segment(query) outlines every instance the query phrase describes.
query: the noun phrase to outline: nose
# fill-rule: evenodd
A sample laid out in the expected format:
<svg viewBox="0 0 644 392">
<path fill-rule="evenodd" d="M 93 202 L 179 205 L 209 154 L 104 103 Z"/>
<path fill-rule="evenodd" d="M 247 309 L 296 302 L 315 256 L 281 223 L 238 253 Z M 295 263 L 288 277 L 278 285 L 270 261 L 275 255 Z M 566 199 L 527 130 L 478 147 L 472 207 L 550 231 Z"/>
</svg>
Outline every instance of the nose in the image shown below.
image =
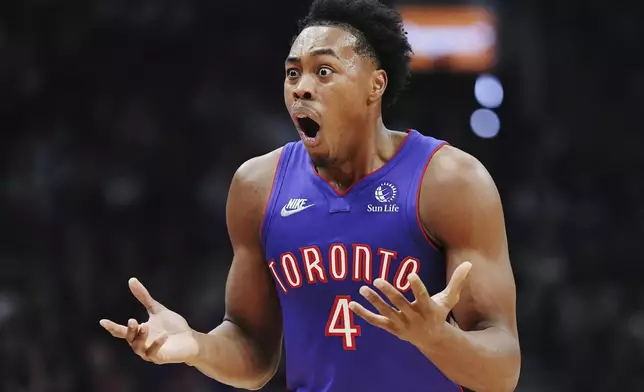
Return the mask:
<svg viewBox="0 0 644 392">
<path fill-rule="evenodd" d="M 293 91 L 293 95 L 295 99 L 309 100 L 313 99 L 314 95 L 314 82 L 311 78 L 306 76 L 302 76 L 299 81 L 299 82 L 295 87 Z"/>
</svg>

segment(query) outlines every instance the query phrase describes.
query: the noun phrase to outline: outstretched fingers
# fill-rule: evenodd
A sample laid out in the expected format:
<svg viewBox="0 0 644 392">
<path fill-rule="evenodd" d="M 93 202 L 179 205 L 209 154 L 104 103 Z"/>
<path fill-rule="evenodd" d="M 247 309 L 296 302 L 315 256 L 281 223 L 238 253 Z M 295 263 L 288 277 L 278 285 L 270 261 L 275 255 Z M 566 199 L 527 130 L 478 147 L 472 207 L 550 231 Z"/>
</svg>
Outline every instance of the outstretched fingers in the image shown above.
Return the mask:
<svg viewBox="0 0 644 392">
<path fill-rule="evenodd" d="M 147 324 L 142 324 L 138 329 L 138 331 L 133 339 L 130 344 L 133 350 L 136 354 L 140 356 L 144 359 L 146 359 L 145 350 L 146 352 L 146 344 L 149 334 L 149 328 Z"/>
<path fill-rule="evenodd" d="M 136 354 L 146 361 L 156 362 L 154 359 L 163 345 L 168 340 L 168 336 L 165 332 L 159 336 L 149 344 L 150 336 L 149 324 L 145 323 L 139 325 L 137 321 L 133 319 L 128 320 L 128 325 L 121 325 L 107 319 L 103 319 L 98 323 L 114 337 L 126 340 Z"/>
<path fill-rule="evenodd" d="M 163 309 L 163 306 L 152 297 L 148 291 L 139 280 L 135 278 L 131 278 L 128 282 L 128 285 L 132 293 L 137 299 L 146 309 L 151 315 L 157 313 Z"/>
<path fill-rule="evenodd" d="M 467 261 L 459 265 L 455 270 L 443 293 L 444 306 L 450 309 L 453 309 L 460 299 L 460 295 L 468 274 L 472 268 L 472 264 Z"/>
<path fill-rule="evenodd" d="M 127 342 L 131 345 L 139 332 L 139 326 L 138 322 L 134 319 L 130 319 L 128 320 L 126 336 L 125 338 Z"/>
<path fill-rule="evenodd" d="M 114 337 L 122 339 L 125 339 L 127 334 L 128 328 L 127 326 L 119 324 L 107 319 L 100 319 L 99 324 L 105 329 Z"/>
<path fill-rule="evenodd" d="M 145 356 L 150 360 L 154 362 L 156 362 L 154 358 L 157 358 L 160 349 L 167 340 L 169 336 L 165 333 L 164 333 L 159 336 L 159 337 L 155 339 L 145 351 Z"/>
</svg>

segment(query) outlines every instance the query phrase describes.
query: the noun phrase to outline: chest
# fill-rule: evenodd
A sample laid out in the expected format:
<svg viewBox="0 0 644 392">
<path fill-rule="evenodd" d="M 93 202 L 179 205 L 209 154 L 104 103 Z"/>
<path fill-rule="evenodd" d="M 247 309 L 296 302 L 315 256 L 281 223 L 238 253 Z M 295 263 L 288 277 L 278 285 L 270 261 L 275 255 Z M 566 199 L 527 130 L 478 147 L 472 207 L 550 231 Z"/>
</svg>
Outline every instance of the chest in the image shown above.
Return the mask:
<svg viewBox="0 0 644 392">
<path fill-rule="evenodd" d="M 350 190 L 344 195 L 340 195 L 311 181 L 288 181 L 280 185 L 268 217 L 265 238 L 266 259 L 280 292 L 285 295 L 291 291 L 320 293 L 329 289 L 335 291 L 339 288 L 349 292 L 378 278 L 386 279 L 403 293 L 410 289 L 406 276 L 413 272 L 422 277 L 443 276 L 439 269 L 437 275 L 437 255 L 423 242 L 419 240 L 419 228 L 416 216 L 416 194 L 410 185 L 410 180 L 385 178 Z"/>
<path fill-rule="evenodd" d="M 308 246 L 331 249 L 334 244 L 341 244 L 350 249 L 378 248 L 391 248 L 409 246 L 410 213 L 414 212 L 415 198 L 410 199 L 409 187 L 406 181 L 384 179 L 374 184 L 356 187 L 343 194 L 338 194 L 325 184 L 321 185 L 312 181 L 288 181 L 281 185 L 269 218 L 266 245 L 267 259 L 276 258 L 284 252 L 296 252 Z M 349 253 L 347 257 L 355 257 Z"/>
</svg>

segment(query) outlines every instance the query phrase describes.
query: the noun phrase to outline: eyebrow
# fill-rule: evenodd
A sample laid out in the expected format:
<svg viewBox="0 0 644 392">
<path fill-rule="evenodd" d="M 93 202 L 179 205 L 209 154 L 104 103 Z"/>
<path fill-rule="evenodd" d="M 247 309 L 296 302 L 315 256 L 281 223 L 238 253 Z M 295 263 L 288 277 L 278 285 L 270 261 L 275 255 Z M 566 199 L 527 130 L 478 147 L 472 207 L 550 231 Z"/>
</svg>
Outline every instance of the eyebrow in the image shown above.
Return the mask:
<svg viewBox="0 0 644 392">
<path fill-rule="evenodd" d="M 329 55 L 334 57 L 338 59 L 340 59 L 339 57 L 333 49 L 327 48 L 322 48 L 320 49 L 315 49 L 308 53 L 308 55 L 313 56 L 320 56 Z M 302 58 L 295 56 L 290 56 L 286 59 L 286 63 L 293 63 L 300 62 Z"/>
</svg>

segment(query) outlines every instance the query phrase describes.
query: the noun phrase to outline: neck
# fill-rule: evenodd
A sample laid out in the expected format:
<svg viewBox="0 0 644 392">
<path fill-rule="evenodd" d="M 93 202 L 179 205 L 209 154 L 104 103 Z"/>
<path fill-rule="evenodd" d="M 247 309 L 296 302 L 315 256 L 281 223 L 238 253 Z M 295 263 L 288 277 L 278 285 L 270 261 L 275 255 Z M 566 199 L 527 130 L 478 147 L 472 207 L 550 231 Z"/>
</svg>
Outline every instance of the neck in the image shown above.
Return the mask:
<svg viewBox="0 0 644 392">
<path fill-rule="evenodd" d="M 350 158 L 338 164 L 318 169 L 319 174 L 324 178 L 331 182 L 333 186 L 340 190 L 346 189 L 357 181 L 383 166 L 387 162 L 396 154 L 399 144 L 394 136 L 395 132 L 387 129 L 382 121 L 382 117 L 378 117 L 374 122 L 369 125 L 371 129 L 367 129 L 360 133 L 366 136 L 363 139 L 350 155 Z"/>
</svg>

